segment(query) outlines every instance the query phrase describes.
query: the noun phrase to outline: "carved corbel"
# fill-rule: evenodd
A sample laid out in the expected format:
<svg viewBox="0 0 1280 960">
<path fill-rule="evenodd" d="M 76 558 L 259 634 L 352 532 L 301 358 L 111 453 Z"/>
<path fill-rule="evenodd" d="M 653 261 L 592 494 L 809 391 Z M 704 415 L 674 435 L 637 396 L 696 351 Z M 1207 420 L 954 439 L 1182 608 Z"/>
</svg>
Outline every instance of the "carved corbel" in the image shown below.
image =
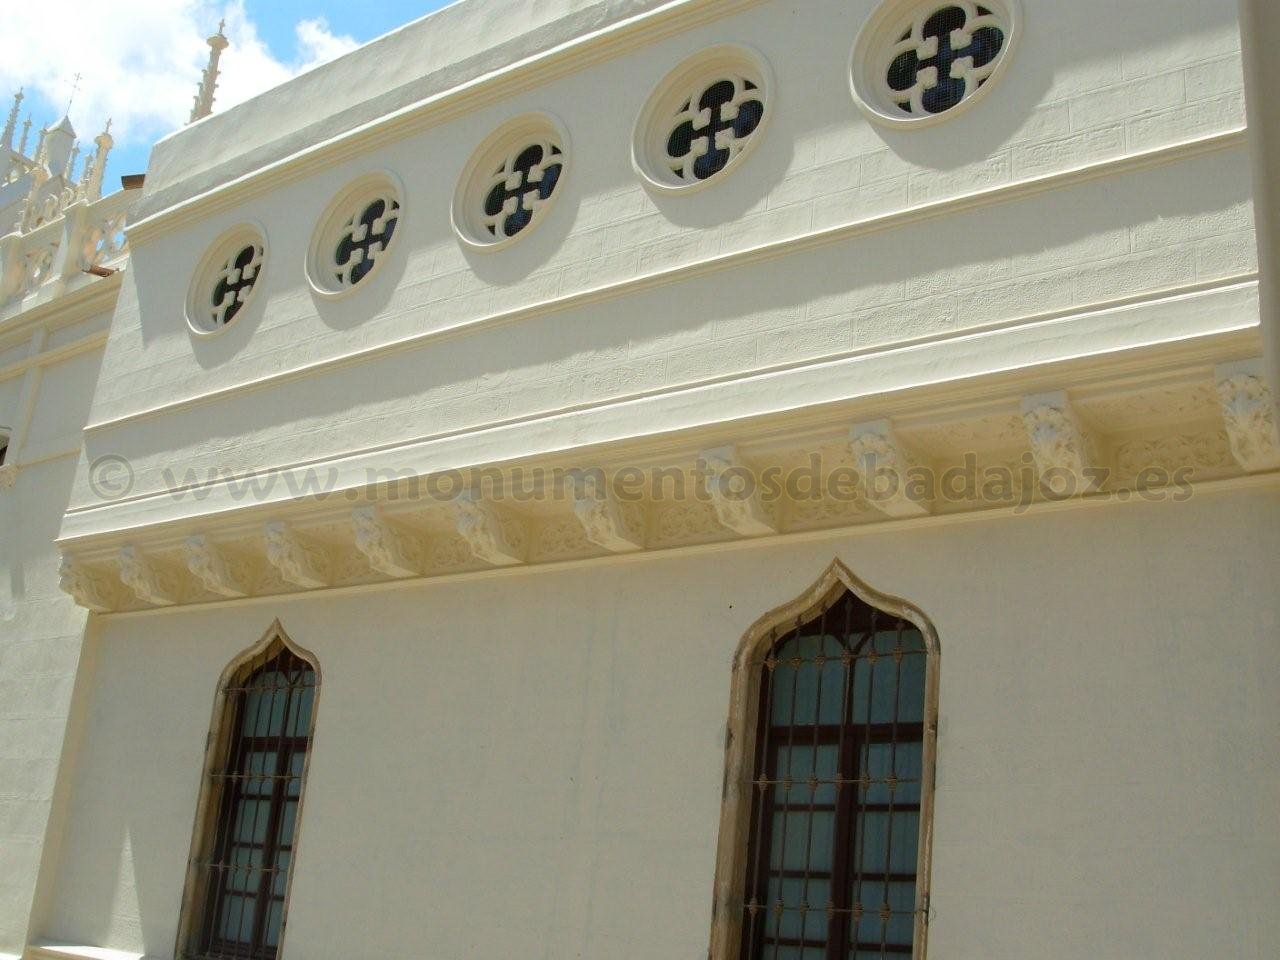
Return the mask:
<svg viewBox="0 0 1280 960">
<path fill-rule="evenodd" d="M 423 564 L 423 550 L 416 539 L 398 529 L 383 516 L 376 506 L 365 506 L 353 511 L 352 518 L 356 546 L 367 559 L 374 570 L 396 578 L 421 576 Z"/>
<path fill-rule="evenodd" d="M 117 558 L 118 574 L 122 582 L 143 602 L 157 606 L 169 606 L 178 603 L 178 580 L 173 574 L 158 567 L 149 560 L 134 546 L 126 546 L 119 551 Z"/>
<path fill-rule="evenodd" d="M 501 518 L 491 504 L 481 502 L 466 492 L 455 498 L 454 505 L 457 531 L 468 544 L 472 552 L 478 558 L 494 565 L 509 565 L 521 563 L 523 559 L 518 549 L 509 539 L 503 529 Z"/>
<path fill-rule="evenodd" d="M 267 559 L 286 582 L 308 589 L 327 586 L 330 582 L 329 559 L 324 549 L 304 536 L 290 529 L 285 523 L 277 521 L 266 524 L 264 531 Z"/>
<path fill-rule="evenodd" d="M 632 552 L 643 548 L 642 538 L 628 528 L 616 497 L 608 490 L 601 474 L 588 474 L 573 486 L 573 509 L 586 537 L 590 542 L 615 553 Z"/>
<path fill-rule="evenodd" d="M 78 605 L 96 612 L 109 612 L 116 608 L 118 597 L 117 590 L 109 577 L 90 570 L 69 556 L 63 555 L 60 562 L 59 573 L 59 588 L 72 597 Z"/>
<path fill-rule="evenodd" d="M 1280 442 L 1274 398 L 1262 372 L 1261 359 L 1221 365 L 1215 369 L 1215 380 L 1232 453 L 1242 468 L 1249 472 L 1258 472 L 1280 468 Z"/>
<path fill-rule="evenodd" d="M 918 489 L 913 485 L 911 471 L 916 465 L 887 420 L 881 419 L 855 425 L 850 432 L 851 451 L 855 469 L 861 479 L 867 501 L 885 515 L 897 519 L 904 519 L 928 515 L 931 511 L 926 489 Z"/>
<path fill-rule="evenodd" d="M 1060 497 L 1088 492 L 1092 485 L 1086 439 L 1065 391 L 1026 396 L 1021 405 L 1024 424 L 1041 486 Z"/>
<path fill-rule="evenodd" d="M 249 570 L 244 562 L 231 557 L 204 535 L 196 535 L 188 538 L 185 543 L 186 562 L 189 571 L 209 592 L 231 598 L 249 596 Z"/>
<path fill-rule="evenodd" d="M 760 501 L 757 479 L 751 468 L 739 459 L 736 448 L 732 445 L 703 451 L 699 457 L 706 470 L 707 490 L 718 520 L 724 526 L 743 536 L 760 536 L 776 532 L 776 527 Z"/>
</svg>

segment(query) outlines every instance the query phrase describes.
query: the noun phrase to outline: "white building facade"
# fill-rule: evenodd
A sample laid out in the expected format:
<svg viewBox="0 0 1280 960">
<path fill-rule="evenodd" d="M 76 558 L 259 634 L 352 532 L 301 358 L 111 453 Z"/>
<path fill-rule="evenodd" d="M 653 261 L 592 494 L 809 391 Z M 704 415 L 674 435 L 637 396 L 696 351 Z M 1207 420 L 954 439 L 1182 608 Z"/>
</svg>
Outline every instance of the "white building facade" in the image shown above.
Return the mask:
<svg viewBox="0 0 1280 960">
<path fill-rule="evenodd" d="M 1239 27 L 1234 0 L 855 0 L 558 0 L 533 7 L 465 0 L 157 144 L 140 198 L 131 199 L 128 269 L 94 278 L 88 372 L 68 362 L 65 406 L 44 347 L 17 335 L 45 322 L 30 291 L 6 310 L 0 388 L 46 366 L 40 394 L 0 410 L 47 409 L 79 456 L 19 466 L 2 504 L 12 537 L 1 700 L 14 836 L 0 851 L 17 869 L 0 904 L 0 951 L 27 957 L 677 957 L 746 960 L 1274 956 L 1280 851 L 1275 815 L 1277 476 L 1280 446 L 1264 363 Z"/>
</svg>

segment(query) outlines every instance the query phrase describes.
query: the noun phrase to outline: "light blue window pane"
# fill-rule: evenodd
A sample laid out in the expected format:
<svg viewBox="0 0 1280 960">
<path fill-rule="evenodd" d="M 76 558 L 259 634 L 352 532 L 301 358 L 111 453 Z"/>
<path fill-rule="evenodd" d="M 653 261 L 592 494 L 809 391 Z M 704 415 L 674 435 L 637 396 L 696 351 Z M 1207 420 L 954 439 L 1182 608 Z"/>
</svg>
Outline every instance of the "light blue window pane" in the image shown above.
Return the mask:
<svg viewBox="0 0 1280 960">
<path fill-rule="evenodd" d="M 867 788 L 859 788 L 860 802 L 875 804 L 910 804 L 919 802 L 922 755 L 922 744 L 909 742 L 895 745 L 884 743 L 872 743 L 863 748 L 860 758 L 862 764 L 861 775 L 873 781 Z M 892 790 L 888 782 L 892 773 L 899 781 Z"/>
<path fill-rule="evenodd" d="M 243 792 L 250 796 L 270 795 L 273 790 L 273 782 L 270 778 L 275 774 L 277 762 L 277 755 L 275 751 L 254 751 L 247 755 L 244 769 L 244 773 L 248 778 L 244 783 Z"/>
<path fill-rule="evenodd" d="M 276 869 L 272 879 L 272 895 L 283 897 L 287 887 L 288 870 L 291 858 L 289 851 L 277 851 L 275 859 L 275 865 Z"/>
<path fill-rule="evenodd" d="M 768 960 L 825 960 L 825 949 L 818 947 L 804 947 L 781 945 L 773 946 L 771 945 L 765 948 L 764 957 Z"/>
<path fill-rule="evenodd" d="M 861 842 L 860 870 L 865 873 L 897 873 L 914 873 L 917 868 L 919 814 L 913 810 L 892 813 L 892 837 L 889 836 L 890 814 L 886 812 L 866 812 L 856 817 L 855 830 L 855 843 Z M 892 848 L 886 861 L 886 843 Z"/>
<path fill-rule="evenodd" d="M 775 812 L 773 818 L 773 840 L 770 863 L 773 869 L 804 870 L 807 864 L 811 871 L 823 872 L 831 869 L 833 855 L 835 814 L 831 812 L 814 812 L 811 818 L 807 811 L 789 813 Z M 806 840 L 809 852 L 806 859 Z"/>
<path fill-rule="evenodd" d="M 280 845 L 288 846 L 292 844 L 296 820 L 297 802 L 289 799 L 283 806 L 281 812 L 278 839 Z"/>
<path fill-rule="evenodd" d="M 924 714 L 926 656 L 918 652 L 902 657 L 898 716 L 899 722 L 918 723 L 923 721 Z"/>
<path fill-rule="evenodd" d="M 306 753 L 296 752 L 289 756 L 289 773 L 292 779 L 287 783 L 287 795 L 295 798 L 300 796 L 303 771 L 305 767 Z"/>
<path fill-rule="evenodd" d="M 261 843 L 265 841 L 269 817 L 269 800 L 239 799 L 235 827 L 233 833 L 234 840 L 239 843 Z"/>
<path fill-rule="evenodd" d="M 914 931 L 915 885 L 911 883 L 889 883 L 888 888 L 888 901 L 891 915 L 886 925 L 886 939 L 888 944 L 907 946 L 912 943 Z"/>
<path fill-rule="evenodd" d="M 852 721 L 856 724 L 881 723 L 890 723 L 894 720 L 895 702 L 895 690 L 897 683 L 897 666 L 892 657 L 880 656 L 873 663 L 868 659 L 857 659 L 854 673 Z"/>
<path fill-rule="evenodd" d="M 863 914 L 860 920 L 851 920 L 851 932 L 856 941 L 866 944 L 877 944 L 883 941 L 888 946 L 910 946 L 913 940 L 914 926 L 915 888 L 913 883 L 900 883 L 864 882 L 858 892 L 858 901 L 862 905 Z M 881 914 L 887 904 L 888 918 Z"/>
<path fill-rule="evenodd" d="M 789 778 L 793 781 L 789 791 L 785 784 L 778 784 L 774 787 L 776 803 L 782 804 L 789 798 L 792 806 L 806 805 L 812 802 L 819 804 L 835 804 L 837 797 L 836 786 L 831 782 L 836 777 L 838 758 L 838 745 L 798 746 L 778 748 L 772 779 L 781 780 Z M 819 781 L 816 788 L 811 788 L 808 781 L 811 777 Z"/>
<path fill-rule="evenodd" d="M 880 943 L 884 926 L 880 913 L 885 896 L 885 886 L 882 882 L 864 881 L 855 891 L 855 907 L 860 905 L 862 913 L 860 918 L 850 918 L 852 938 L 858 943 Z"/>
<path fill-rule="evenodd" d="M 267 946 L 278 946 L 283 904 L 278 901 L 272 901 L 269 906 L 266 924 L 264 932 L 264 940 Z"/>
<path fill-rule="evenodd" d="M 260 868 L 262 867 L 262 850 L 240 847 L 234 847 L 229 858 L 230 868 L 227 875 L 225 889 L 238 892 L 243 892 L 257 889 Z"/>
<path fill-rule="evenodd" d="M 222 939 L 233 942 L 249 942 L 251 938 L 254 912 L 254 904 L 250 898 L 235 896 L 224 897 L 219 929 Z"/>
<path fill-rule="evenodd" d="M 843 704 L 845 666 L 841 661 L 843 647 L 833 636 L 795 638 L 774 653 L 779 662 L 772 674 L 771 706 L 771 721 L 774 726 L 811 725 L 820 717 L 823 724 L 839 723 Z M 801 661 L 798 666 L 791 662 L 797 655 Z M 821 665 L 817 661 L 821 656 L 827 658 Z"/>
<path fill-rule="evenodd" d="M 828 925 L 826 909 L 830 899 L 830 881 L 810 879 L 807 886 L 803 878 L 785 878 L 771 877 L 769 881 L 766 920 L 766 935 L 771 938 L 819 940 L 826 940 Z M 785 908 L 779 914 L 775 908 L 780 899 Z M 807 906 L 806 910 L 799 909 L 802 904 Z"/>
<path fill-rule="evenodd" d="M 304 736 L 309 732 L 311 714 L 314 697 L 314 686 L 305 686 L 293 691 L 289 699 L 289 718 L 287 728 L 287 736 Z"/>
</svg>

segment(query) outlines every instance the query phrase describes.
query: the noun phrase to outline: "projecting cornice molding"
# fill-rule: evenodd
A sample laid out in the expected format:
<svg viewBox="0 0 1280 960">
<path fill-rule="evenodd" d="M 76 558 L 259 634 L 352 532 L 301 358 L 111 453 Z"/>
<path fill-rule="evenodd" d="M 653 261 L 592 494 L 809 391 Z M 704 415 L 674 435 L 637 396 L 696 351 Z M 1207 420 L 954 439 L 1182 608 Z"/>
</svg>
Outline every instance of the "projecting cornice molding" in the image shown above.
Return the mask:
<svg viewBox="0 0 1280 960">
<path fill-rule="evenodd" d="M 420 544 L 410 535 L 398 529 L 384 517 L 375 505 L 356 509 L 352 514 L 352 522 L 355 536 L 355 546 L 366 558 L 373 569 L 390 577 L 399 578 L 418 576 L 423 572 L 423 550 Z"/>
<path fill-rule="evenodd" d="M 287 583 L 306 589 L 312 589 L 327 586 L 330 581 L 330 563 L 324 549 L 309 538 L 293 531 L 283 522 L 276 521 L 267 524 L 264 530 L 267 560 Z"/>
<path fill-rule="evenodd" d="M 1278 429 L 1274 396 L 1264 378 L 1261 357 L 1247 362 L 1220 365 L 1215 370 L 1216 386 L 1233 455 L 1242 468 L 1251 473 L 1280 468 L 1280 433 Z"/>
<path fill-rule="evenodd" d="M 740 459 L 736 447 L 731 445 L 703 451 L 700 456 L 707 473 L 707 490 L 719 524 L 744 537 L 762 536 L 778 532 L 776 525 L 767 512 L 760 496 L 758 473 Z"/>
<path fill-rule="evenodd" d="M 453 503 L 457 532 L 466 543 L 476 558 L 496 566 L 503 566 L 523 563 L 524 559 L 512 533 L 511 527 L 506 523 L 492 504 L 482 501 L 467 493 L 463 493 Z"/>
<path fill-rule="evenodd" d="M 908 453 L 886 418 L 854 425 L 850 434 L 850 443 L 855 469 L 869 502 L 888 517 L 900 519 L 927 515 L 931 510 L 928 499 L 913 481 L 912 471 L 920 466 Z"/>
<path fill-rule="evenodd" d="M 103 613 L 130 613 L 179 605 L 258 601 L 315 589 L 345 590 L 441 577 L 494 576 L 528 565 L 629 562 L 644 552 L 708 549 L 783 539 L 849 535 L 861 530 L 938 525 L 983 512 L 994 515 L 1136 500 L 1203 490 L 1280 485 L 1280 446 L 1268 391 L 1253 364 L 1194 362 L 1184 367 L 1090 382 L 1073 376 L 1070 397 L 1051 380 L 1033 390 L 948 402 L 929 409 L 891 408 L 887 393 L 878 399 L 887 416 L 862 421 L 833 408 L 825 421 L 741 422 L 724 445 L 725 427 L 674 434 L 657 443 L 636 439 L 612 449 L 600 445 L 553 460 L 511 459 L 501 468 L 480 465 L 455 498 L 432 498 L 430 482 L 378 488 L 380 500 L 345 498 L 263 504 L 243 518 L 220 513 L 216 533 L 205 514 L 184 525 L 145 524 L 111 536 L 63 542 L 62 588 L 86 608 Z M 515 478 L 519 475 L 569 478 L 567 487 L 549 479 L 527 489 Z M 644 484 L 623 483 L 626 474 L 643 475 Z"/>
</svg>

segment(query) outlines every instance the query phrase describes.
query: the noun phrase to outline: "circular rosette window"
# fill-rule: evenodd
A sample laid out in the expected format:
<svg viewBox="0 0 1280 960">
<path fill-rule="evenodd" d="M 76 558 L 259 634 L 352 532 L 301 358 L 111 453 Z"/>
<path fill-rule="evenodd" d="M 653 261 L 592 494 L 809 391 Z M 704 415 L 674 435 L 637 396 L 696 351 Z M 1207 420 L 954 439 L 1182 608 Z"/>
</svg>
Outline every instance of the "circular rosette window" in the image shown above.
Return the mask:
<svg viewBox="0 0 1280 960">
<path fill-rule="evenodd" d="M 314 289 L 322 295 L 337 296 L 349 292 L 372 276 L 388 258 L 401 216 L 402 191 L 398 182 L 389 173 L 378 173 L 362 177 L 339 194 L 327 209 L 314 233 L 308 259 L 309 280 Z"/>
<path fill-rule="evenodd" d="M 973 103 L 988 88 L 1005 67 L 1018 34 L 1019 22 L 1017 0 L 933 0 L 924 4 L 916 0 L 887 0 L 865 25 L 855 44 L 851 68 L 855 100 L 874 120 L 901 125 L 921 125 L 937 121 Z"/>
<path fill-rule="evenodd" d="M 507 245 L 542 221 L 559 191 L 569 159 L 566 136 L 558 123 L 547 115 L 535 114 L 519 118 L 505 125 L 484 141 L 471 158 L 460 180 L 453 207 L 453 223 L 460 237 L 470 246 L 494 249 Z"/>
<path fill-rule="evenodd" d="M 216 241 L 201 260 L 188 294 L 187 307 L 187 322 L 196 333 L 206 335 L 218 333 L 234 322 L 248 306 L 259 283 L 266 260 L 266 245 L 261 231 L 254 226 L 245 224 L 232 229 Z"/>
<path fill-rule="evenodd" d="M 764 60 L 752 50 L 735 46 L 723 46 L 706 51 L 688 60 L 669 75 L 652 94 L 638 120 L 633 141 L 633 162 L 638 172 L 652 187 L 667 192 L 695 190 L 737 166 L 758 141 L 770 114 L 772 80 Z"/>
</svg>

